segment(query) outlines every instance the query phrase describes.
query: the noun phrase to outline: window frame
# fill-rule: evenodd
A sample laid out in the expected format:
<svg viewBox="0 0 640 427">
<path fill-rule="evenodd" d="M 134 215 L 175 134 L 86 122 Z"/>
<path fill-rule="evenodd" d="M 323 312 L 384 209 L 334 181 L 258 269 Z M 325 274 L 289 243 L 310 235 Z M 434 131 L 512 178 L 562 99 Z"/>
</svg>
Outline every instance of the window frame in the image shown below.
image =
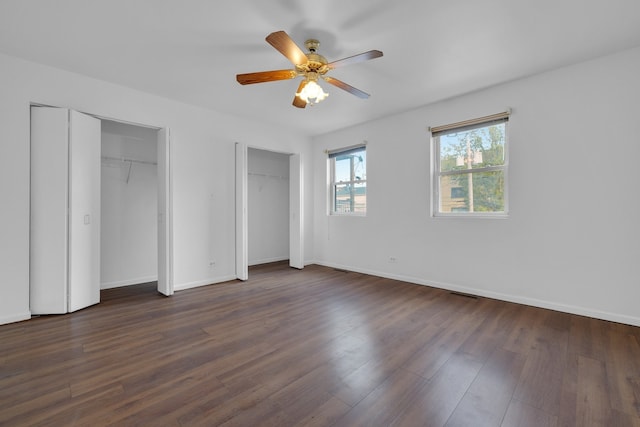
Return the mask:
<svg viewBox="0 0 640 427">
<path fill-rule="evenodd" d="M 364 184 L 366 194 L 367 181 L 366 176 L 366 162 L 365 165 L 365 179 L 351 179 L 347 181 L 342 181 L 336 182 L 336 160 L 340 155 L 344 155 L 361 151 L 367 151 L 366 143 L 347 147 L 326 151 L 327 154 L 329 182 L 329 192 L 328 214 L 331 216 L 366 216 L 367 210 L 366 198 L 365 201 L 364 212 L 341 212 L 336 210 L 336 189 L 338 185 L 350 185 L 354 186 L 358 184 Z"/>
<path fill-rule="evenodd" d="M 428 128 L 431 133 L 432 181 L 431 216 L 435 218 L 496 218 L 501 219 L 508 218 L 509 214 L 508 185 L 509 145 L 509 126 L 510 110 L 506 112 L 436 127 Z M 504 161 L 502 165 L 480 167 L 478 168 L 441 171 L 440 136 L 452 133 L 478 129 L 501 123 L 504 123 Z M 479 211 L 467 212 L 441 212 L 442 203 L 440 186 L 442 177 L 451 176 L 467 176 L 471 174 L 485 173 L 488 172 L 502 172 L 504 180 L 503 196 L 504 210 L 494 212 Z"/>
</svg>

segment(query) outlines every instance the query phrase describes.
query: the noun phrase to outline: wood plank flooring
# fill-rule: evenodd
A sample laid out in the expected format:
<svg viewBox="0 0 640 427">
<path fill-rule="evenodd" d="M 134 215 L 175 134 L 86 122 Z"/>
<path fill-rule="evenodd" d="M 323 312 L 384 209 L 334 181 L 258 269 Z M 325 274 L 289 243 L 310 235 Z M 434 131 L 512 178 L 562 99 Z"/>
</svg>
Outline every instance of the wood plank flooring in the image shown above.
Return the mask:
<svg viewBox="0 0 640 427">
<path fill-rule="evenodd" d="M 474 299 L 431 288 L 317 266 L 298 271 L 276 263 L 252 268 L 248 282 L 231 282 L 178 292 L 169 298 L 158 295 L 154 283 L 103 291 L 101 304 L 71 314 L 41 317 L 24 322 L 0 326 L 0 426 L 141 425 L 182 426 L 640 426 L 640 328 L 483 298 Z"/>
</svg>

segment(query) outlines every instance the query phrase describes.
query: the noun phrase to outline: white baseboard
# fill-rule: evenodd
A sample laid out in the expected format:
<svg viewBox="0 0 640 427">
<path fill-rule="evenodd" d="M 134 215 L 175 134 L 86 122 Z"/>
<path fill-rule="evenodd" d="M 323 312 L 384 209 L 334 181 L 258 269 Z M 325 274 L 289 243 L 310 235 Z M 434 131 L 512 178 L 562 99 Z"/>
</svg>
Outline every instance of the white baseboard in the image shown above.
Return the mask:
<svg viewBox="0 0 640 427">
<path fill-rule="evenodd" d="M 601 311 L 595 309 L 569 305 L 543 300 L 487 291 L 448 283 L 427 280 L 410 276 L 391 274 L 373 270 L 356 268 L 334 263 L 317 262 L 316 260 L 315 264 L 333 268 L 366 274 L 421 285 L 489 298 L 568 313 L 635 326 L 640 326 L 640 318 L 636 317 Z"/>
<path fill-rule="evenodd" d="M 157 281 L 157 275 L 149 276 L 143 277 L 111 282 L 101 283 L 100 289 L 108 289 L 127 286 Z"/>
<path fill-rule="evenodd" d="M 18 322 L 20 321 L 29 320 L 31 317 L 31 313 L 29 311 L 22 313 L 18 313 L 7 316 L 4 316 L 0 317 L 0 325 Z"/>
<path fill-rule="evenodd" d="M 231 275 L 229 276 L 224 276 L 186 283 L 174 285 L 174 291 L 179 291 L 213 284 L 236 280 L 236 275 Z"/>
<path fill-rule="evenodd" d="M 278 257 L 262 259 L 261 260 L 249 261 L 248 266 L 253 266 L 263 264 L 288 260 L 289 259 L 288 255 L 283 257 Z"/>
</svg>

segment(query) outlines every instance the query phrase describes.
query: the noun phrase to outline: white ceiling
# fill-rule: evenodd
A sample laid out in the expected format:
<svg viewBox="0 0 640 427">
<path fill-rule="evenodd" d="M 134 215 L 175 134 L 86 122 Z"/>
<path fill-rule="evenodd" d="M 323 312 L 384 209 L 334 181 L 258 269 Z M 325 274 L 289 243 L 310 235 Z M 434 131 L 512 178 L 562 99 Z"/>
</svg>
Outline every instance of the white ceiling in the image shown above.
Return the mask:
<svg viewBox="0 0 640 427">
<path fill-rule="evenodd" d="M 321 134 L 504 82 L 640 45 L 640 0 L 349 0 L 102 0 L 1 0 L 0 5 L 0 52 L 215 110 L 298 129 L 310 135 Z M 237 73 L 293 68 L 286 58 L 264 41 L 266 36 L 274 31 L 285 30 L 304 51 L 304 40 L 314 37 L 322 42 L 318 52 L 331 61 L 373 49 L 384 51 L 384 57 L 334 70 L 331 75 L 373 95 L 364 101 L 331 85 L 323 84 L 331 96 L 316 106 L 298 109 L 291 105 L 298 81 L 284 81 L 242 86 L 234 80 Z"/>
</svg>

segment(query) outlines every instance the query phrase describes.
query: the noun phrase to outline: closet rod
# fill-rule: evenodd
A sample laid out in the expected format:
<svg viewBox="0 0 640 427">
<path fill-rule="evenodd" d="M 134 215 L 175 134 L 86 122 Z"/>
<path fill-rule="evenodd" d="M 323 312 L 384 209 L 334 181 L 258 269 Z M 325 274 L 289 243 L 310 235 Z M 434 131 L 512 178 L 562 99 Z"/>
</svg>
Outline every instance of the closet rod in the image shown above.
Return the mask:
<svg viewBox="0 0 640 427">
<path fill-rule="evenodd" d="M 117 158 L 119 157 L 102 156 L 101 158 L 105 160 L 119 161 L 124 162 L 132 162 L 136 163 L 153 165 L 157 165 L 157 162 L 146 161 L 142 160 L 132 159 L 123 157 Z"/>
<path fill-rule="evenodd" d="M 257 173 L 248 172 L 247 174 L 253 176 L 257 176 L 271 178 L 273 178 L 287 180 L 290 178 L 287 176 L 281 176 L 269 174 Z"/>
</svg>

